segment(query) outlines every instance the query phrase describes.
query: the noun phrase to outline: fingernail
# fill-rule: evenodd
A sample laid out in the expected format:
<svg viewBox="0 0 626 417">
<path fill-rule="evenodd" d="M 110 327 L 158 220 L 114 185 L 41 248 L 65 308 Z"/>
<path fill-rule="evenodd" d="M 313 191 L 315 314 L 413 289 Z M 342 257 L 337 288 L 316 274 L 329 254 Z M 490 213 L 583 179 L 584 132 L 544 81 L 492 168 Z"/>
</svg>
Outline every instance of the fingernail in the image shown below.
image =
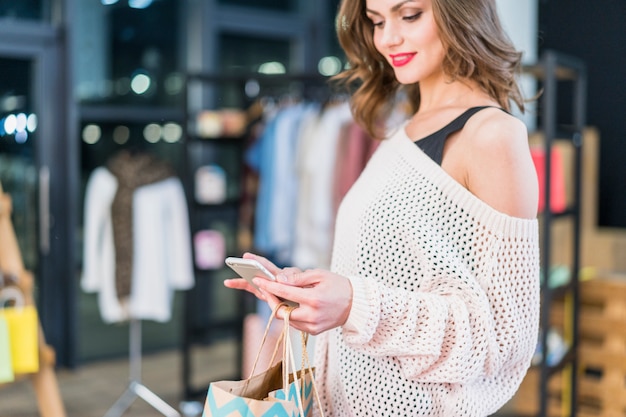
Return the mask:
<svg viewBox="0 0 626 417">
<path fill-rule="evenodd" d="M 277 275 L 277 280 L 281 281 L 282 282 L 287 282 L 288 280 L 287 276 L 285 274 L 281 273 Z"/>
</svg>

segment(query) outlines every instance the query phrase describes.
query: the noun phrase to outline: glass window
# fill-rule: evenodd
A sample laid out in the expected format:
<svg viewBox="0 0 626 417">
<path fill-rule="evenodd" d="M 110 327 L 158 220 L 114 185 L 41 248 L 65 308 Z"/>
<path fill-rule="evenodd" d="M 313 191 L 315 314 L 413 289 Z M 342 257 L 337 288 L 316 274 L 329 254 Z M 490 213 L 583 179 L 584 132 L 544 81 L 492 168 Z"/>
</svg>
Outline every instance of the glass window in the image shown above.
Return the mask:
<svg viewBox="0 0 626 417">
<path fill-rule="evenodd" d="M 51 0 L 0 0 L 0 18 L 22 19 L 27 20 L 43 20 L 46 16 L 45 10 L 48 6 Z"/>
<path fill-rule="evenodd" d="M 337 38 L 337 34 L 335 25 L 335 21 L 337 16 L 340 0 L 329 0 L 329 4 L 328 8 L 329 14 L 327 20 L 321 23 L 324 25 L 323 30 L 328 31 L 330 41 L 329 50 L 331 54 L 340 58 L 345 61 L 345 57 L 343 51 L 340 46 Z"/>
<path fill-rule="evenodd" d="M 289 68 L 290 58 L 290 42 L 286 40 L 264 39 L 259 37 L 255 37 L 233 34 L 222 34 L 220 37 L 220 53 L 219 60 L 221 72 L 227 74 L 235 72 L 247 74 L 260 72 L 271 73 L 287 72 Z"/>
<path fill-rule="evenodd" d="M 82 124 L 81 133 L 81 158 L 83 174 L 88 175 L 96 167 L 106 165 L 107 161 L 120 150 L 130 150 L 136 152 L 144 151 L 149 152 L 167 161 L 178 170 L 182 163 L 182 127 L 179 123 L 158 121 L 141 123 L 135 122 L 126 123 L 92 122 L 84 120 Z"/>
<path fill-rule="evenodd" d="M 290 51 L 290 40 L 266 39 L 241 35 L 229 34 L 221 34 L 219 42 L 220 47 L 219 58 L 219 71 L 223 74 L 240 74 L 248 76 L 255 74 L 279 74 L 289 72 L 291 60 Z M 217 107 L 235 107 L 240 108 L 245 105 L 243 101 L 247 97 L 243 94 L 242 86 L 236 83 L 225 83 L 219 87 Z M 260 90 L 261 94 L 266 93 Z"/>
<path fill-rule="evenodd" d="M 226 5 L 240 6 L 257 8 L 262 9 L 266 9 L 276 11 L 294 11 L 296 7 L 297 0 L 219 0 L 219 4 Z"/>
<path fill-rule="evenodd" d="M 119 2 L 107 5 L 96 1 L 79 1 L 77 7 L 76 33 L 81 33 L 76 38 L 75 50 L 80 51 L 76 56 L 77 92 L 82 103 L 128 104 L 141 105 L 179 105 L 182 88 L 182 77 L 178 70 L 179 10 L 180 2 L 173 0 L 161 0 L 143 4 L 148 6 L 144 8 L 131 7 L 133 2 Z"/>
<path fill-rule="evenodd" d="M 0 183 L 4 191 L 12 195 L 12 219 L 25 265 L 29 270 L 35 270 L 37 262 L 37 215 L 36 206 L 37 172 L 34 160 L 37 140 L 37 117 L 33 110 L 33 94 L 32 90 L 33 66 L 31 59 L 0 58 Z"/>
</svg>

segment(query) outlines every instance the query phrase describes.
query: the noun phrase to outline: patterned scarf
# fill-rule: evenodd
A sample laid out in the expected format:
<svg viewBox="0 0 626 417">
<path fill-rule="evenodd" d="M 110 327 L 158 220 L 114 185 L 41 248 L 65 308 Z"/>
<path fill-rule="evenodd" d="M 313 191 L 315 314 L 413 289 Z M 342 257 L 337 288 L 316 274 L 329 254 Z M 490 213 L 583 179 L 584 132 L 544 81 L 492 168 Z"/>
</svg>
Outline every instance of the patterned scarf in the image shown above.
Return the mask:
<svg viewBox="0 0 626 417">
<path fill-rule="evenodd" d="M 116 288 L 118 299 L 123 302 L 130 294 L 131 288 L 133 257 L 133 209 L 132 205 L 133 195 L 136 189 L 142 186 L 155 183 L 174 176 L 174 172 L 169 164 L 148 153 L 135 153 L 125 150 L 113 156 L 107 163 L 107 167 L 118 180 L 118 188 L 112 204 L 111 210 L 115 250 L 116 274 Z"/>
</svg>

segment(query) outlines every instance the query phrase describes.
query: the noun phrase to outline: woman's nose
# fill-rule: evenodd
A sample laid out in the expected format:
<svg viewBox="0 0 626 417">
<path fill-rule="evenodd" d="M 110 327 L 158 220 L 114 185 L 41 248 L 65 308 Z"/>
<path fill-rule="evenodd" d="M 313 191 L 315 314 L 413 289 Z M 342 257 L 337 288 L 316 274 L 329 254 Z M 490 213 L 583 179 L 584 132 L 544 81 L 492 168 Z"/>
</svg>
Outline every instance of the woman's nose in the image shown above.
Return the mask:
<svg viewBox="0 0 626 417">
<path fill-rule="evenodd" d="M 382 30 L 383 32 L 381 38 L 381 44 L 386 47 L 393 46 L 397 45 L 402 42 L 402 37 L 396 27 L 392 24 L 387 23 Z"/>
</svg>

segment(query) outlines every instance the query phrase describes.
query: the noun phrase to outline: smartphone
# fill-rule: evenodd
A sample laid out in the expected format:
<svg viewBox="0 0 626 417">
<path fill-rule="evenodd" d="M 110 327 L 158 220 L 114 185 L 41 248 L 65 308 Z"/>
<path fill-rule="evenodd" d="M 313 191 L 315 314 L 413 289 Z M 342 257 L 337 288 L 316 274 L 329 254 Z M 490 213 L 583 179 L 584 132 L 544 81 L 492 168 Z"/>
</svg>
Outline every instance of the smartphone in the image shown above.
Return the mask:
<svg viewBox="0 0 626 417">
<path fill-rule="evenodd" d="M 228 257 L 224 262 L 240 276 L 248 281 L 253 286 L 258 289 L 258 286 L 255 285 L 252 280 L 254 277 L 261 276 L 273 281 L 276 281 L 275 276 L 260 263 L 256 260 L 233 257 Z M 300 304 L 289 300 L 285 300 L 281 298 L 281 300 L 290 305 L 297 307 Z"/>
<path fill-rule="evenodd" d="M 225 263 L 239 275 L 256 288 L 259 289 L 252 281 L 253 278 L 257 276 L 262 276 L 273 281 L 276 280 L 275 276 L 256 260 L 232 257 L 226 258 Z"/>
</svg>

